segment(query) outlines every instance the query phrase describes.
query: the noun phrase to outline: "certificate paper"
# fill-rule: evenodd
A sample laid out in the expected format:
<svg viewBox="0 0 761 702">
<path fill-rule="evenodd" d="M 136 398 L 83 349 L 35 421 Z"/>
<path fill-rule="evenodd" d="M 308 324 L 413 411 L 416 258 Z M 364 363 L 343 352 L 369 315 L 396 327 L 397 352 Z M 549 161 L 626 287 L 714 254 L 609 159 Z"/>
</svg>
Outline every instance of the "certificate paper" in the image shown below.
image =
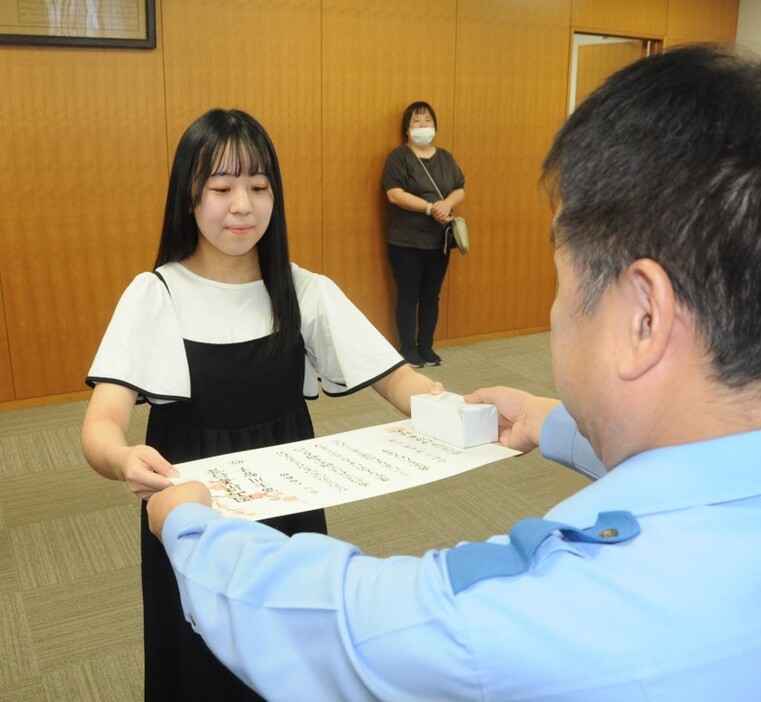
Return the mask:
<svg viewBox="0 0 761 702">
<path fill-rule="evenodd" d="M 244 517 L 256 520 L 337 505 L 406 489 L 449 477 L 486 464 L 514 456 L 520 453 L 496 444 L 488 444 L 464 449 L 414 432 L 410 419 L 319 438 L 192 461 L 175 465 L 181 474 L 173 483 L 199 480 L 205 483 L 212 493 L 214 509 L 223 515 Z"/>
</svg>

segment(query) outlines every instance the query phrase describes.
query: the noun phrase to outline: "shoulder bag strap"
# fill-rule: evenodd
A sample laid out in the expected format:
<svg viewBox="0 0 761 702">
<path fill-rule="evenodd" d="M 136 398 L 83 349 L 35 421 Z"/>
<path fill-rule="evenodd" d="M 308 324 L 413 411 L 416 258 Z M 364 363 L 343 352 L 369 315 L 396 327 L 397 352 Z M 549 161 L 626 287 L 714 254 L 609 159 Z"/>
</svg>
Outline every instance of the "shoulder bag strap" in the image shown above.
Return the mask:
<svg viewBox="0 0 761 702">
<path fill-rule="evenodd" d="M 409 145 L 407 144 L 408 147 L 418 161 L 428 177 L 435 189 L 441 200 L 444 200 L 444 197 L 441 192 L 431 175 L 427 168 L 419 157 Z"/>
</svg>

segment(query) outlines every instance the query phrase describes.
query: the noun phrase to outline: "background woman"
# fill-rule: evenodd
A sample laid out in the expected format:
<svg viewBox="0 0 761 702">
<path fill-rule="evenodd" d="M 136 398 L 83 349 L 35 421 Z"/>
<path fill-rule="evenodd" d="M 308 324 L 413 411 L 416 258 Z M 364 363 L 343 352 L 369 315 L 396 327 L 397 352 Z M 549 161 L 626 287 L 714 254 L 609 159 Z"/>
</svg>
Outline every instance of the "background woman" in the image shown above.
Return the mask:
<svg viewBox="0 0 761 702">
<path fill-rule="evenodd" d="M 402 118 L 402 139 L 406 143 L 390 152 L 384 168 L 382 184 L 389 202 L 387 233 L 389 259 L 397 286 L 396 320 L 402 356 L 411 366 L 440 365 L 441 359 L 433 349 L 433 338 L 438 319 L 439 297 L 449 261 L 449 251 L 443 252 L 446 227 L 453 217 L 452 211 L 464 200 L 464 176 L 451 154 L 433 144 L 437 126 L 436 114 L 427 102 L 415 102 L 407 107 Z M 440 197 L 425 168 L 444 197 Z"/>
<path fill-rule="evenodd" d="M 343 395 L 370 385 L 399 409 L 409 415 L 409 396 L 430 391 L 434 382 L 407 367 L 397 352 L 330 280 L 289 262 L 282 183 L 275 149 L 261 125 L 244 111 L 215 109 L 199 117 L 186 131 L 179 142 L 170 177 L 163 228 L 154 271 L 138 274 L 121 297 L 86 380 L 94 389 L 83 424 L 82 439 L 87 462 L 104 477 L 122 480 L 143 500 L 169 485 L 175 463 L 314 437 L 305 397 L 317 397 L 319 377 L 327 394 Z M 147 702 L 261 699 L 218 662 L 184 619 L 175 578 L 160 542 L 149 533 L 143 502 L 142 561 L 145 653 L 145 698 Z M 325 514 L 319 510 L 267 521 L 283 533 L 326 532 Z M 151 403 L 145 445 L 129 445 L 126 438 L 135 402 Z"/>
</svg>

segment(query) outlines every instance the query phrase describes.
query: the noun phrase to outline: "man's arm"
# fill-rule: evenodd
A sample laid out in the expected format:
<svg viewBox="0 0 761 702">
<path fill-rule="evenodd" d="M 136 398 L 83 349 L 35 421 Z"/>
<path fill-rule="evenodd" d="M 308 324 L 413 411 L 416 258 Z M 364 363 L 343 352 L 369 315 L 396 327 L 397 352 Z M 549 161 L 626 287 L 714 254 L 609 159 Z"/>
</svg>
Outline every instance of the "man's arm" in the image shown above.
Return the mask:
<svg viewBox="0 0 761 702">
<path fill-rule="evenodd" d="M 598 478 L 605 474 L 606 470 L 586 439 L 580 435 L 573 419 L 559 400 L 538 396 L 512 388 L 500 386 L 477 390 L 465 396 L 466 402 L 494 404 L 498 410 L 500 431 L 499 440 L 503 445 L 527 453 L 539 446 L 544 457 L 578 471 L 592 478 Z"/>
<path fill-rule="evenodd" d="M 165 521 L 171 511 L 176 507 L 182 504 L 192 503 L 211 508 L 212 504 L 212 496 L 206 485 L 199 481 L 190 481 L 173 486 L 157 493 L 148 501 L 147 509 L 150 531 L 161 541 Z"/>
<path fill-rule="evenodd" d="M 608 471 L 594 452 L 589 442 L 579 432 L 575 422 L 564 406 L 560 404 L 551 410 L 545 418 L 540 435 L 540 450 L 543 457 L 575 470 L 593 479 L 598 479 Z"/>
<path fill-rule="evenodd" d="M 290 538 L 259 522 L 221 517 L 208 507 L 208 490 L 197 484 L 188 483 L 171 487 L 151 498 L 147 506 L 151 531 L 160 534 L 178 581 L 186 618 L 224 665 L 268 700 L 310 699 L 316 701 L 398 699 L 481 699 L 480 686 L 467 629 L 448 580 L 445 560 L 435 551 L 420 558 L 401 556 L 383 559 L 366 557 L 354 546 L 320 534 L 300 533 Z"/>
</svg>

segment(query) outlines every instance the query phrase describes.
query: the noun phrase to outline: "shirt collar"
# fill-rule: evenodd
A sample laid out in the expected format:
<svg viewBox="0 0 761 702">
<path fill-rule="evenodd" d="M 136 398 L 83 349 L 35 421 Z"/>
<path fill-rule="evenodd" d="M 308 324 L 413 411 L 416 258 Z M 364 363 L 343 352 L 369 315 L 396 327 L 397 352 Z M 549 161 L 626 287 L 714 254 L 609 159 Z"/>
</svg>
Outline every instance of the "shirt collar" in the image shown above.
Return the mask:
<svg viewBox="0 0 761 702">
<path fill-rule="evenodd" d="M 761 495 L 761 430 L 698 442 L 650 450 L 629 458 L 600 479 L 556 506 L 547 514 L 547 518 L 582 526 L 593 523 L 600 511 L 611 510 L 627 510 L 638 516 L 745 499 Z"/>
</svg>

